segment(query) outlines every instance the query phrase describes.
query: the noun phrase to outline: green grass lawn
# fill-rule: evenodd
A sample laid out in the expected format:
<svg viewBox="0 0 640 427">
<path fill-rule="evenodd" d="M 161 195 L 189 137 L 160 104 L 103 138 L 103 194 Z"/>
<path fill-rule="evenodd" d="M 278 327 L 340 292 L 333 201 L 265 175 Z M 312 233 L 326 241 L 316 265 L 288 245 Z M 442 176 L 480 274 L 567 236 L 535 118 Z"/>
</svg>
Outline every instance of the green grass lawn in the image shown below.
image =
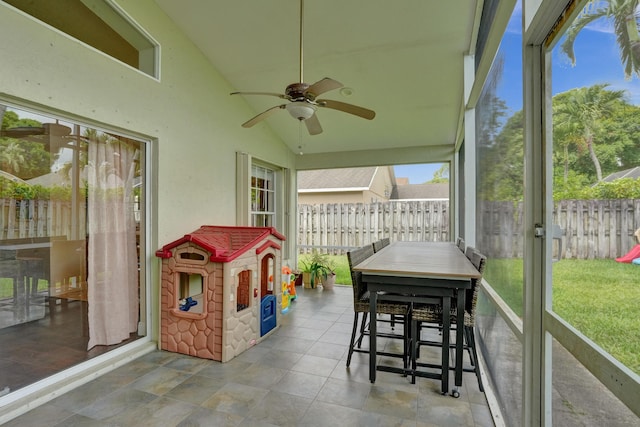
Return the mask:
<svg viewBox="0 0 640 427">
<path fill-rule="evenodd" d="M 636 373 L 640 374 L 640 279 L 640 265 L 618 263 L 613 260 L 581 260 L 569 259 L 556 262 L 552 266 L 553 278 L 553 299 L 552 308 L 557 314 Z M 483 276 L 505 301 L 518 315 L 522 317 L 522 278 L 523 264 L 521 259 L 489 259 Z"/>
</svg>

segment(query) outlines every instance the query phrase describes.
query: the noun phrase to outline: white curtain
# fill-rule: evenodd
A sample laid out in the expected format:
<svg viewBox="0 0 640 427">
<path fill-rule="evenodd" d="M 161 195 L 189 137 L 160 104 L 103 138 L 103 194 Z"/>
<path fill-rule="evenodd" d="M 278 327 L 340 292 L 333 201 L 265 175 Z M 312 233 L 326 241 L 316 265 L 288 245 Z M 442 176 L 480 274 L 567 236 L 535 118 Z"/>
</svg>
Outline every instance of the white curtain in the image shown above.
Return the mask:
<svg viewBox="0 0 640 427">
<path fill-rule="evenodd" d="M 133 206 L 134 198 L 133 192 L 134 184 L 135 166 L 139 150 L 128 141 L 102 135 L 94 135 L 88 146 L 88 165 L 87 169 L 88 193 L 88 311 L 89 336 L 88 350 L 97 345 L 110 345 L 120 343 L 136 331 L 139 317 L 139 301 L 135 219 Z"/>
</svg>

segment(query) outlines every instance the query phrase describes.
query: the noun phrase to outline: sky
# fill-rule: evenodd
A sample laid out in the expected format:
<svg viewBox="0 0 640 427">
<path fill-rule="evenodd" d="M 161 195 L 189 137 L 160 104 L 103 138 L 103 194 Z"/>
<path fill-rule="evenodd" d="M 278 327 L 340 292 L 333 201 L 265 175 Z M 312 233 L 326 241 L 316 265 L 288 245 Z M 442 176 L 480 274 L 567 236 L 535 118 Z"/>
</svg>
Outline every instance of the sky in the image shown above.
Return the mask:
<svg viewBox="0 0 640 427">
<path fill-rule="evenodd" d="M 600 83 L 609 83 L 610 90 L 625 90 L 627 94 L 627 99 L 631 104 L 640 105 L 640 81 L 637 76 L 626 81 L 615 36 L 611 22 L 602 18 L 594 21 L 579 33 L 574 43 L 574 51 L 576 59 L 576 64 L 572 65 L 569 58 L 561 52 L 560 45 L 565 39 L 560 37 L 552 49 L 551 69 L 552 79 L 552 94 L 556 94 L 576 88 L 589 86 Z M 521 52 L 522 35 L 521 26 L 522 15 L 519 3 L 510 21 L 500 46 L 500 50 L 505 59 L 504 72 L 502 82 L 497 89 L 498 96 L 506 101 L 511 113 L 522 109 L 522 75 Z"/>
<path fill-rule="evenodd" d="M 396 178 L 409 177 L 409 184 L 421 184 L 431 180 L 433 177 L 433 173 L 443 165 L 439 163 L 431 163 L 429 164 L 399 165 L 394 165 L 394 171 Z"/>
<path fill-rule="evenodd" d="M 636 75 L 627 81 L 624 75 L 624 71 L 611 22 L 604 19 L 598 19 L 581 31 L 574 42 L 576 62 L 573 66 L 568 57 L 560 51 L 561 37 L 552 48 L 552 94 L 556 94 L 576 88 L 589 86 L 600 83 L 608 83 L 611 90 L 625 90 L 630 103 L 640 106 L 640 80 Z M 507 117 L 522 109 L 522 70 L 521 55 L 522 33 L 521 29 L 522 15 L 520 2 L 518 2 L 501 43 L 500 50 L 505 59 L 502 80 L 497 89 L 497 95 L 505 101 L 509 109 Z M 396 177 L 408 177 L 411 184 L 419 184 L 431 180 L 434 172 L 442 165 L 438 164 L 428 164 L 426 165 L 409 165 L 395 166 Z"/>
</svg>

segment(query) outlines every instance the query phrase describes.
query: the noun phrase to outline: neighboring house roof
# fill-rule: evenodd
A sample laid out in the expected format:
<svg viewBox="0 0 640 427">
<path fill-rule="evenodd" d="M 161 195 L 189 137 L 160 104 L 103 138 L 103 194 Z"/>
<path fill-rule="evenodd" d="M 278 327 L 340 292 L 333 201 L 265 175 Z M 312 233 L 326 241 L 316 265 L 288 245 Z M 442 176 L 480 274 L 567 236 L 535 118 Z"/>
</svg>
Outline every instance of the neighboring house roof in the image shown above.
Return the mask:
<svg viewBox="0 0 640 427">
<path fill-rule="evenodd" d="M 390 200 L 408 200 L 441 199 L 449 199 L 449 183 L 427 183 L 425 184 L 417 184 L 395 185 Z"/>
<path fill-rule="evenodd" d="M 359 168 L 352 168 L 330 169 L 298 171 L 298 193 L 313 193 L 347 191 L 362 191 L 370 189 L 372 182 L 379 167 L 363 167 Z M 408 178 L 398 178 L 392 190 L 390 200 L 404 200 L 449 199 L 449 183 L 408 184 Z"/>
<path fill-rule="evenodd" d="M 609 175 L 602 180 L 605 182 L 609 182 L 613 181 L 617 179 L 626 178 L 633 178 L 635 179 L 640 178 L 640 167 L 636 167 L 622 171 L 617 172 Z"/>
<path fill-rule="evenodd" d="M 27 181 L 29 185 L 40 185 L 44 187 L 51 187 L 55 185 L 60 186 L 71 186 L 71 181 L 69 177 L 65 177 L 64 173 L 61 171 L 56 171 L 43 175 L 33 178 Z"/>
<path fill-rule="evenodd" d="M 340 191 L 360 191 L 369 189 L 375 174 L 377 167 L 364 167 L 360 168 L 352 168 L 330 169 L 298 171 L 298 192 L 303 193 L 307 192 Z"/>
</svg>

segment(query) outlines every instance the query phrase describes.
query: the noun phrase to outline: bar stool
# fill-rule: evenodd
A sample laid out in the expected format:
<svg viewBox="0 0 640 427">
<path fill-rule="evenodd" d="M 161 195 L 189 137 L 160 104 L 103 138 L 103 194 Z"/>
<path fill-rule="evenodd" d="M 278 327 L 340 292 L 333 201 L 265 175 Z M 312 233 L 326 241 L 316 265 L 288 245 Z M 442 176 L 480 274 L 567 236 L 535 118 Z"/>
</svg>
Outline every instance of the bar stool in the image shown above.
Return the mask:
<svg viewBox="0 0 640 427">
<path fill-rule="evenodd" d="M 366 259 L 374 253 L 372 245 L 367 245 L 361 248 L 348 252 L 347 255 L 351 272 L 354 301 L 354 319 L 346 366 L 350 366 L 352 356 L 354 352 L 369 353 L 369 349 L 362 349 L 361 346 L 364 336 L 370 334 L 367 325 L 367 319 L 369 312 L 369 293 L 365 285 L 362 281 L 362 274 L 353 270 L 353 267 L 357 265 Z M 403 340 L 403 354 L 384 352 L 378 351 L 378 354 L 390 357 L 399 357 L 403 359 L 403 368 L 405 371 L 408 367 L 409 333 L 409 317 L 410 309 L 409 304 L 398 302 L 386 301 L 379 302 L 376 306 L 377 313 L 395 316 L 400 316 L 403 320 L 403 334 L 390 333 L 377 333 L 376 337 L 395 338 Z M 358 324 L 360 323 L 359 336 L 358 333 Z M 362 313 L 362 319 L 359 318 Z"/>
<path fill-rule="evenodd" d="M 471 289 L 466 291 L 465 302 L 464 324 L 460 329 L 456 324 L 457 334 L 461 331 L 464 335 L 465 344 L 465 348 L 469 353 L 472 368 L 463 368 L 463 372 L 475 372 L 478 381 L 479 391 L 484 392 L 480 373 L 475 338 L 475 316 L 478 292 L 479 286 L 482 278 L 472 280 Z M 436 367 L 439 365 L 425 364 L 421 364 L 417 362 L 416 357 L 420 345 L 433 345 L 442 347 L 442 343 L 434 341 L 424 341 L 420 340 L 420 334 L 423 323 L 442 324 L 443 314 L 443 310 L 441 305 L 425 304 L 427 305 L 414 305 L 412 312 L 412 328 L 416 328 L 417 335 L 418 339 L 410 344 L 417 347 L 411 349 L 412 358 L 411 362 L 412 378 L 412 382 L 415 382 L 416 369 L 420 366 Z M 481 274 L 484 272 L 487 257 L 474 248 L 468 247 L 465 253 L 472 263 Z M 455 325 L 457 314 L 456 304 L 452 304 L 449 313 L 451 324 Z M 442 349 L 442 351 L 448 351 L 448 349 Z"/>
</svg>

